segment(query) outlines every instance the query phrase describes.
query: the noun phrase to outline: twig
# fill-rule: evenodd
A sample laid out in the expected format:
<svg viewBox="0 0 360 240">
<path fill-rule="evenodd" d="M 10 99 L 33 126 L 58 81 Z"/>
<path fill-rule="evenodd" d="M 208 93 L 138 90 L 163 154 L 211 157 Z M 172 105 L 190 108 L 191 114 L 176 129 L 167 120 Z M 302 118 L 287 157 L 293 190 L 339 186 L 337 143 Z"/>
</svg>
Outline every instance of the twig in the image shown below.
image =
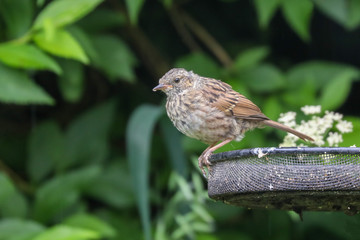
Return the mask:
<svg viewBox="0 0 360 240">
<path fill-rule="evenodd" d="M 167 61 L 163 57 L 156 47 L 154 46 L 150 40 L 142 30 L 140 27 L 130 24 L 129 16 L 128 16 L 124 6 L 119 2 L 121 1 L 113 0 L 109 2 L 113 8 L 120 13 L 127 15 L 127 23 L 124 29 L 125 33 L 124 37 L 129 37 L 128 42 L 132 45 L 135 50 L 137 54 L 141 59 L 148 71 L 153 75 L 156 80 L 161 77 L 164 73 L 168 71 L 169 65 Z"/>
<path fill-rule="evenodd" d="M 173 5 L 168 11 L 170 19 L 171 19 L 174 25 L 174 26 L 178 33 L 181 37 L 183 41 L 188 47 L 190 49 L 193 51 L 200 51 L 201 49 L 200 47 L 193 38 L 192 36 L 186 27 L 184 22 L 176 7 Z"/>
<path fill-rule="evenodd" d="M 34 190 L 31 185 L 30 185 L 24 180 L 15 172 L 9 167 L 1 160 L 0 161 L 0 171 L 4 172 L 14 183 L 20 190 L 28 194 L 32 194 L 34 191 Z"/>
<path fill-rule="evenodd" d="M 209 48 L 222 64 L 226 67 L 228 67 L 232 65 L 232 60 L 230 57 L 223 48 L 216 40 L 215 38 L 210 35 L 206 29 L 197 22 L 192 17 L 185 13 L 182 13 L 182 17 L 184 21 L 184 22 L 195 35 Z"/>
<path fill-rule="evenodd" d="M 131 43 L 135 49 L 150 73 L 157 79 L 161 77 L 164 73 L 168 71 L 169 65 L 164 59 L 159 52 L 154 46 L 142 30 L 138 27 L 129 25 L 126 29 L 128 35 L 131 39 Z"/>
</svg>

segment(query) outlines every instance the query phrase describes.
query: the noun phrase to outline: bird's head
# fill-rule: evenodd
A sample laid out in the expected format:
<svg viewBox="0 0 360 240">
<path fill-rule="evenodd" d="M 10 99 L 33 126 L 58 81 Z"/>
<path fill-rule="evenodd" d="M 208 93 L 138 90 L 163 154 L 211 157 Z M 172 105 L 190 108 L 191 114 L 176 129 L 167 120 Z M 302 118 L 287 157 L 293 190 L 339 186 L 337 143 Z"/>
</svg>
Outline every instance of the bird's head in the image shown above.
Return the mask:
<svg viewBox="0 0 360 240">
<path fill-rule="evenodd" d="M 188 71 L 182 68 L 174 68 L 170 70 L 159 80 L 159 85 L 158 85 L 152 90 L 155 91 L 160 90 L 166 93 L 167 95 L 178 94 L 182 93 L 187 90 L 193 88 L 195 79 L 195 75 L 192 71 Z"/>
</svg>

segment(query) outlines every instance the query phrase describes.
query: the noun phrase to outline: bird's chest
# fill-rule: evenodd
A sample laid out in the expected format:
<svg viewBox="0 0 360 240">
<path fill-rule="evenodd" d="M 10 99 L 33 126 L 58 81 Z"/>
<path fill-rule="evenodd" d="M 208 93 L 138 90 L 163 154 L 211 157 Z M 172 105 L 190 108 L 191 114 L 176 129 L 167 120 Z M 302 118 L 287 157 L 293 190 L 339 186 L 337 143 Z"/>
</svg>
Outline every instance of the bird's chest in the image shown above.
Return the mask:
<svg viewBox="0 0 360 240">
<path fill-rule="evenodd" d="M 206 143 L 214 143 L 218 141 L 226 139 L 226 135 L 236 124 L 234 119 L 226 117 L 224 113 L 213 107 L 200 95 L 192 94 L 188 95 L 181 95 L 168 98 L 166 106 L 168 116 L 178 130 L 189 137 L 197 139 Z"/>
</svg>

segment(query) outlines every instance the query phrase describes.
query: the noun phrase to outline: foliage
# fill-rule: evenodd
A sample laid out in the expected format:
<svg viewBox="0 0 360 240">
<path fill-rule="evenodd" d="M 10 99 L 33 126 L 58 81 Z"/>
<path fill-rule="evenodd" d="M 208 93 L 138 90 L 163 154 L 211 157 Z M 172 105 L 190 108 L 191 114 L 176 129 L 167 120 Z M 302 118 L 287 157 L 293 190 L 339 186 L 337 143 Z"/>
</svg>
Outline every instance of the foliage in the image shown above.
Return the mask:
<svg viewBox="0 0 360 240">
<path fill-rule="evenodd" d="M 199 142 L 181 135 L 172 125 L 165 113 L 162 95 L 151 91 L 161 76 L 171 67 L 183 67 L 205 76 L 221 79 L 259 105 L 265 114 L 273 119 L 278 119 L 280 113 L 299 109 L 306 105 L 319 105 L 324 109 L 344 113 L 344 119 L 353 123 L 353 132 L 344 134 L 341 146 L 359 145 L 360 116 L 357 108 L 360 71 L 358 63 L 359 46 L 357 36 L 360 20 L 359 3 L 355 0 L 334 1 L 306 0 L 301 1 L 259 0 L 251 1 L 229 0 L 214 1 L 196 0 L 187 1 L 173 0 L 146 1 L 142 0 L 0 0 L 0 240 L 31 240 L 54 239 L 64 240 L 107 239 L 320 239 L 327 238 L 348 239 L 358 233 L 359 216 L 350 216 L 334 213 L 305 213 L 303 224 L 295 213 L 265 210 L 247 210 L 209 201 L 200 173 L 192 170 L 197 168 L 196 164 L 190 164 L 206 146 Z M 278 146 L 284 133 L 266 128 L 248 133 L 244 141 L 226 145 L 218 151 L 226 151 L 240 148 Z"/>
</svg>

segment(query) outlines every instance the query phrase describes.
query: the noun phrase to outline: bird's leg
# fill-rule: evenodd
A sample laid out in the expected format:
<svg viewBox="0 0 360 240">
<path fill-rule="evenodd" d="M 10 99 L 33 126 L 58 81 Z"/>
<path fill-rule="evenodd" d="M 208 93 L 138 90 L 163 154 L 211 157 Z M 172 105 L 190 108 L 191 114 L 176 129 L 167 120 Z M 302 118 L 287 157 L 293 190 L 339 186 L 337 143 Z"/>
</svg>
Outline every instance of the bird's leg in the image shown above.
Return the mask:
<svg viewBox="0 0 360 240">
<path fill-rule="evenodd" d="M 198 163 L 201 170 L 204 176 L 206 177 L 206 173 L 204 169 L 204 166 L 205 164 L 209 171 L 210 169 L 211 162 L 208 160 L 211 155 L 214 151 L 232 141 L 232 139 L 228 139 L 224 141 L 217 144 L 218 145 L 214 144 L 210 145 L 209 147 L 205 149 L 198 159 L 199 161 Z"/>
</svg>

